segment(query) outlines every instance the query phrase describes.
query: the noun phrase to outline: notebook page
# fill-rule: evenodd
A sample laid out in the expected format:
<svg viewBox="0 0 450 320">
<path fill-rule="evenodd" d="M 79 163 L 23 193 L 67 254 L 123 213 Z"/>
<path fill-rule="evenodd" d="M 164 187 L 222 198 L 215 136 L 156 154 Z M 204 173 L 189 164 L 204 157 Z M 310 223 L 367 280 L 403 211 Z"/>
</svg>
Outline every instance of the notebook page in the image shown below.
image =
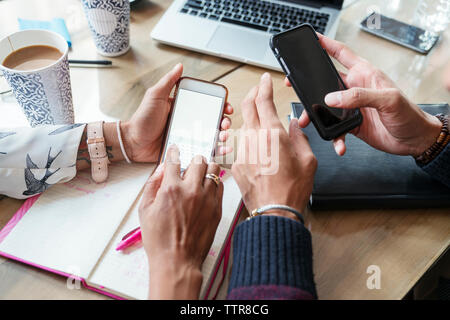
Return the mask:
<svg viewBox="0 0 450 320">
<path fill-rule="evenodd" d="M 118 228 L 118 232 L 114 235 L 113 240 L 88 279 L 88 284 L 126 298 L 141 299 L 146 299 L 148 295 L 149 272 L 146 254 L 141 242 L 137 243 L 121 252 L 116 251 L 115 248 L 125 234 L 139 225 L 139 218 L 138 214 L 139 202 L 137 200 L 128 217 L 126 217 L 124 223 Z M 202 291 L 203 292 L 213 270 L 221 251 L 223 245 L 238 209 L 241 201 L 241 195 L 238 186 L 230 175 L 224 178 L 223 214 L 217 230 L 214 241 L 207 257 L 203 265 L 202 272 L 204 276 Z"/>
<path fill-rule="evenodd" d="M 138 211 L 140 199 L 134 203 L 134 204 L 128 215 L 113 237 L 102 257 L 99 259 L 98 263 L 89 276 L 87 280 L 89 285 L 102 289 L 106 289 L 110 292 L 125 298 L 132 299 L 146 299 L 148 294 L 148 269 L 147 258 L 141 241 L 128 248 L 120 252 L 116 251 L 115 248 L 125 234 L 139 226 L 139 218 Z"/>
<path fill-rule="evenodd" d="M 0 245 L 1 251 L 29 262 L 59 271 L 83 277 L 87 277 L 118 227 L 153 169 L 155 165 L 144 165 L 119 163 L 110 165 L 108 179 L 105 183 L 97 184 L 92 181 L 89 170 L 79 172 L 75 178 L 67 183 L 55 185 L 46 191 L 29 210 Z"/>
<path fill-rule="evenodd" d="M 202 285 L 200 298 L 204 297 L 205 291 L 215 268 L 223 248 L 224 243 L 227 238 L 229 232 L 240 206 L 242 196 L 239 188 L 231 174 L 231 170 L 229 170 L 227 174 L 222 178 L 224 182 L 224 191 L 222 209 L 222 218 L 217 229 L 213 243 L 202 267 L 202 272 L 204 279 Z"/>
</svg>

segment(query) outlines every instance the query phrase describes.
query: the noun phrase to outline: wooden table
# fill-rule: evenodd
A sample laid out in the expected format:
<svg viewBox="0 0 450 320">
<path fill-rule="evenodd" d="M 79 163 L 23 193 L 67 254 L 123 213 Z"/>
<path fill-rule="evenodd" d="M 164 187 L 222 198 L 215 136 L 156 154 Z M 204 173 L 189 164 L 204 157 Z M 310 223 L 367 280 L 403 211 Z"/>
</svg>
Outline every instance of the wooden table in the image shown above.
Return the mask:
<svg viewBox="0 0 450 320">
<path fill-rule="evenodd" d="M 307 224 L 313 234 L 314 270 L 319 298 L 324 299 L 402 299 L 426 271 L 443 254 L 450 244 L 450 209 L 422 209 L 417 210 L 367 210 L 307 212 Z M 150 39 L 150 31 L 169 5 L 168 1 L 156 0 L 151 2 L 143 1 L 132 10 L 131 39 L 132 50 L 122 57 L 112 58 L 115 67 L 106 69 L 71 69 L 72 88 L 77 121 L 128 119 L 137 107 L 146 88 L 152 85 L 177 62 L 183 62 L 185 69 L 185 74 L 225 84 L 230 92 L 229 99 L 236 111 L 233 117 L 233 128 L 239 128 L 242 122 L 239 104 L 247 92 L 266 70 L 218 58 L 158 44 Z M 367 9 L 376 6 L 385 14 L 410 23 L 417 0 L 361 0 L 345 6 L 336 38 L 348 44 L 352 49 L 388 74 L 411 99 L 417 103 L 450 102 L 450 93 L 443 88 L 442 75 L 445 64 L 449 61 L 450 45 L 450 30 L 446 32 L 437 47 L 428 55 L 424 56 L 359 31 L 358 24 L 368 14 Z M 0 0 L 0 37 L 17 30 L 17 17 L 39 19 L 47 19 L 57 16 L 65 18 L 72 36 L 73 48 L 69 54 L 71 58 L 90 59 L 101 58 L 96 52 L 79 1 L 75 0 L 58 1 L 44 0 Z M 101 299 L 105 297 L 85 289 L 77 290 L 67 290 L 65 279 L 0 257 L 0 298 L 41 299 Z M 274 94 L 279 116 L 287 127 L 286 115 L 290 113 L 290 102 L 298 100 L 291 89 L 284 87 L 282 73 L 271 72 L 274 79 Z M 6 123 L 23 124 L 24 120 L 17 108 L 14 99 L 4 97 L 0 101 L 0 126 Z M 8 221 L 24 201 L 5 198 L 0 201 L 0 228 Z M 381 289 L 368 290 L 366 283 L 368 277 L 367 268 L 372 265 L 380 266 L 381 273 Z"/>
</svg>

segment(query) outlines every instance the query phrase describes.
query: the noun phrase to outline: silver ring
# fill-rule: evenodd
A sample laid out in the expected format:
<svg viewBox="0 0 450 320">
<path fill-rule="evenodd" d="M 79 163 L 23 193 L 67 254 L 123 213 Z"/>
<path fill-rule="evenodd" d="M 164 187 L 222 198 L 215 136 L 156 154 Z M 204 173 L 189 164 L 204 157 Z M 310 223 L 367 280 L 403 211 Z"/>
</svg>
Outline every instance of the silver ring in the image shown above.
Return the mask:
<svg viewBox="0 0 450 320">
<path fill-rule="evenodd" d="M 219 187 L 220 179 L 217 175 L 216 175 L 212 173 L 207 173 L 205 176 L 206 179 L 210 179 L 214 181 L 217 187 L 218 185 Z"/>
</svg>

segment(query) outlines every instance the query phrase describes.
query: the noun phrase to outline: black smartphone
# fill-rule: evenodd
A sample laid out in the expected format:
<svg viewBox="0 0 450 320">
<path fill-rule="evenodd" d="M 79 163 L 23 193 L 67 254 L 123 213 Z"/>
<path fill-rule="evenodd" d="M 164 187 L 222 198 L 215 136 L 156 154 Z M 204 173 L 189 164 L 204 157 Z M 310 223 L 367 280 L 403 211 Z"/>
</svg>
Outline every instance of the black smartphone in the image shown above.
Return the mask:
<svg viewBox="0 0 450 320">
<path fill-rule="evenodd" d="M 312 122 L 323 139 L 328 140 L 336 138 L 360 125 L 362 121 L 362 116 L 359 109 L 343 109 L 328 107 L 324 101 L 324 97 L 331 92 L 345 90 L 346 87 L 329 56 L 321 46 L 318 38 L 312 26 L 308 24 L 303 24 L 299 26 L 272 36 L 270 42 L 270 46 L 291 84 L 294 90 L 304 106 Z"/>
<path fill-rule="evenodd" d="M 393 42 L 416 51 L 423 54 L 428 53 L 437 42 L 439 38 L 438 35 L 427 38 L 424 37 L 425 30 L 415 26 L 410 25 L 374 12 L 367 17 L 361 22 L 360 27 L 363 30 L 367 32 Z"/>
</svg>

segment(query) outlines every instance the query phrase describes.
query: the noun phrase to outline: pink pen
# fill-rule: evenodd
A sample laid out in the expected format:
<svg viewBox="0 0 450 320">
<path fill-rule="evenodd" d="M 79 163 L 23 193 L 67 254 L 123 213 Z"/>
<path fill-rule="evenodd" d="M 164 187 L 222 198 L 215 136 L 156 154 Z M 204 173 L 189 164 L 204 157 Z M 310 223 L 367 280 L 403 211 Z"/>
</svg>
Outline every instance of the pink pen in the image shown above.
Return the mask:
<svg viewBox="0 0 450 320">
<path fill-rule="evenodd" d="M 137 227 L 124 236 L 121 241 L 116 248 L 116 251 L 119 251 L 125 249 L 129 247 L 133 244 L 141 240 L 141 231 L 140 227 Z"/>
</svg>

